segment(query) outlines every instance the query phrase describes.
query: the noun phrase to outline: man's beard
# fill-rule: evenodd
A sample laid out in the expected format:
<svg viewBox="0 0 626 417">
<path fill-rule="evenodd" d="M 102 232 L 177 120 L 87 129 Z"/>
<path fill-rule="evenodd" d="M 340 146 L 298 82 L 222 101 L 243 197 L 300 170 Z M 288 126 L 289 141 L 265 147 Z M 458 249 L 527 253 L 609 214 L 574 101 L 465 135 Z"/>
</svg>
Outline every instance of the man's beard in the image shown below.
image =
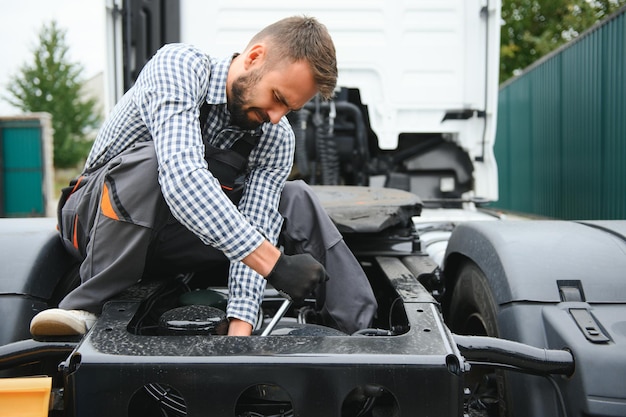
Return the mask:
<svg viewBox="0 0 626 417">
<path fill-rule="evenodd" d="M 257 128 L 263 123 L 250 118 L 244 106 L 246 105 L 246 101 L 250 99 L 250 92 L 253 86 L 261 79 L 262 73 L 258 70 L 254 70 L 248 74 L 240 76 L 233 82 L 231 90 L 231 95 L 228 107 L 231 114 L 231 123 L 245 130 L 253 130 Z"/>
</svg>

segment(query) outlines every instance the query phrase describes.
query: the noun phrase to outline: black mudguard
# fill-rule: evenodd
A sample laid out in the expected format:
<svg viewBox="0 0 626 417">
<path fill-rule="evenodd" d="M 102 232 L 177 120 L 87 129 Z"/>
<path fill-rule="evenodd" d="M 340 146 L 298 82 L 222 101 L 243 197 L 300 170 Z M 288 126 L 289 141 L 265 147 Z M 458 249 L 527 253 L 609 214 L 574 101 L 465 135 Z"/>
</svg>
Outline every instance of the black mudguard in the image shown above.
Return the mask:
<svg viewBox="0 0 626 417">
<path fill-rule="evenodd" d="M 626 377 L 626 221 L 567 222 L 563 221 L 494 221 L 490 222 L 470 222 L 460 225 L 454 230 L 447 248 L 444 271 L 448 290 L 454 288 L 455 271 L 468 259 L 476 264 L 484 274 L 497 306 L 497 324 L 500 337 L 542 348 L 569 349 L 574 354 L 576 370 L 570 379 L 556 379 L 570 416 L 590 415 L 615 416 L 626 416 L 626 394 L 622 382 Z M 558 409 L 556 392 L 544 379 L 520 375 L 508 375 L 508 389 L 513 398 L 514 415 L 555 415 Z"/>
<path fill-rule="evenodd" d="M 56 220 L 47 218 L 37 218 L 35 219 L 0 219 L 0 264 L 3 270 L 0 276 L 0 315 L 2 322 L 0 336 L 0 346 L 12 342 L 30 338 L 29 324 L 32 317 L 38 312 L 55 304 L 55 291 L 76 265 L 76 261 L 69 256 L 63 247 L 56 226 Z"/>
</svg>

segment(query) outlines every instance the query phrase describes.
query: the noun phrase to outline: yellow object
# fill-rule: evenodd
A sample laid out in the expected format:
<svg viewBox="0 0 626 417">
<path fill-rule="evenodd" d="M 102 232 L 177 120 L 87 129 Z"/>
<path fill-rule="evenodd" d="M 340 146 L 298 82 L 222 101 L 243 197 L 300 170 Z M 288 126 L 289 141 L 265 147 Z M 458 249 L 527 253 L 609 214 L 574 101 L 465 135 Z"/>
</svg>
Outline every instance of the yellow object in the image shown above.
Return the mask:
<svg viewBox="0 0 626 417">
<path fill-rule="evenodd" d="M 0 378 L 0 417 L 47 417 L 49 412 L 49 406 L 52 383 L 52 378 L 48 377 L 25 377 L 23 378 Z"/>
</svg>

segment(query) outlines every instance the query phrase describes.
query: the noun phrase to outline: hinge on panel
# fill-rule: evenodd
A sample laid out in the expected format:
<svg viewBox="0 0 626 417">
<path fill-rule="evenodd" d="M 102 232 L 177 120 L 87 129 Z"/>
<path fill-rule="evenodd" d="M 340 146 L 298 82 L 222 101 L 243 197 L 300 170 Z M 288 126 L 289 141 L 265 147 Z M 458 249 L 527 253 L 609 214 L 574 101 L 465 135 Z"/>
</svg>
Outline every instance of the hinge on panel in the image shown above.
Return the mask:
<svg viewBox="0 0 626 417">
<path fill-rule="evenodd" d="M 557 280 L 557 284 L 561 301 L 566 302 L 586 302 L 581 280 Z"/>
<path fill-rule="evenodd" d="M 611 340 L 605 334 L 599 324 L 587 308 L 570 308 L 569 311 L 574 320 L 586 338 L 593 343 L 605 343 Z M 558 280 L 557 282 L 560 297 L 562 302 L 579 302 L 584 303 L 586 300 L 581 280 Z"/>
</svg>

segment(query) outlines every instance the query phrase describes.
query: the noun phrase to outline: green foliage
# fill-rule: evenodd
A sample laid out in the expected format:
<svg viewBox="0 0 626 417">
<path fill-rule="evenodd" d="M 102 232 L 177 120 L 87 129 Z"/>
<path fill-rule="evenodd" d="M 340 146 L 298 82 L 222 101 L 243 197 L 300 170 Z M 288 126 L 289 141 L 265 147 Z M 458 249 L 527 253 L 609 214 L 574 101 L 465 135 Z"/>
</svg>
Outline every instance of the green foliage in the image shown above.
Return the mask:
<svg viewBox="0 0 626 417">
<path fill-rule="evenodd" d="M 73 167 L 86 157 L 91 144 L 86 138 L 86 133 L 91 129 L 95 129 L 99 123 L 99 117 L 96 108 L 96 99 L 90 98 L 85 100 L 81 95 L 83 84 L 81 77 L 83 68 L 80 64 L 69 62 L 67 55 L 69 49 L 65 40 L 66 32 L 58 27 L 56 22 L 52 21 L 48 26 L 44 24 L 39 34 L 39 45 L 34 49 L 33 62 L 22 65 L 18 74 L 11 77 L 7 89 L 11 97 L 5 97 L 6 101 L 25 112 L 49 112 L 52 116 L 52 124 L 54 131 L 54 167 Z"/>
<path fill-rule="evenodd" d="M 541 57 L 576 37 L 584 31 L 626 4 L 626 0 L 502 0 L 502 17 L 504 24 L 501 29 L 500 81 L 504 81 L 509 78 Z"/>
</svg>

